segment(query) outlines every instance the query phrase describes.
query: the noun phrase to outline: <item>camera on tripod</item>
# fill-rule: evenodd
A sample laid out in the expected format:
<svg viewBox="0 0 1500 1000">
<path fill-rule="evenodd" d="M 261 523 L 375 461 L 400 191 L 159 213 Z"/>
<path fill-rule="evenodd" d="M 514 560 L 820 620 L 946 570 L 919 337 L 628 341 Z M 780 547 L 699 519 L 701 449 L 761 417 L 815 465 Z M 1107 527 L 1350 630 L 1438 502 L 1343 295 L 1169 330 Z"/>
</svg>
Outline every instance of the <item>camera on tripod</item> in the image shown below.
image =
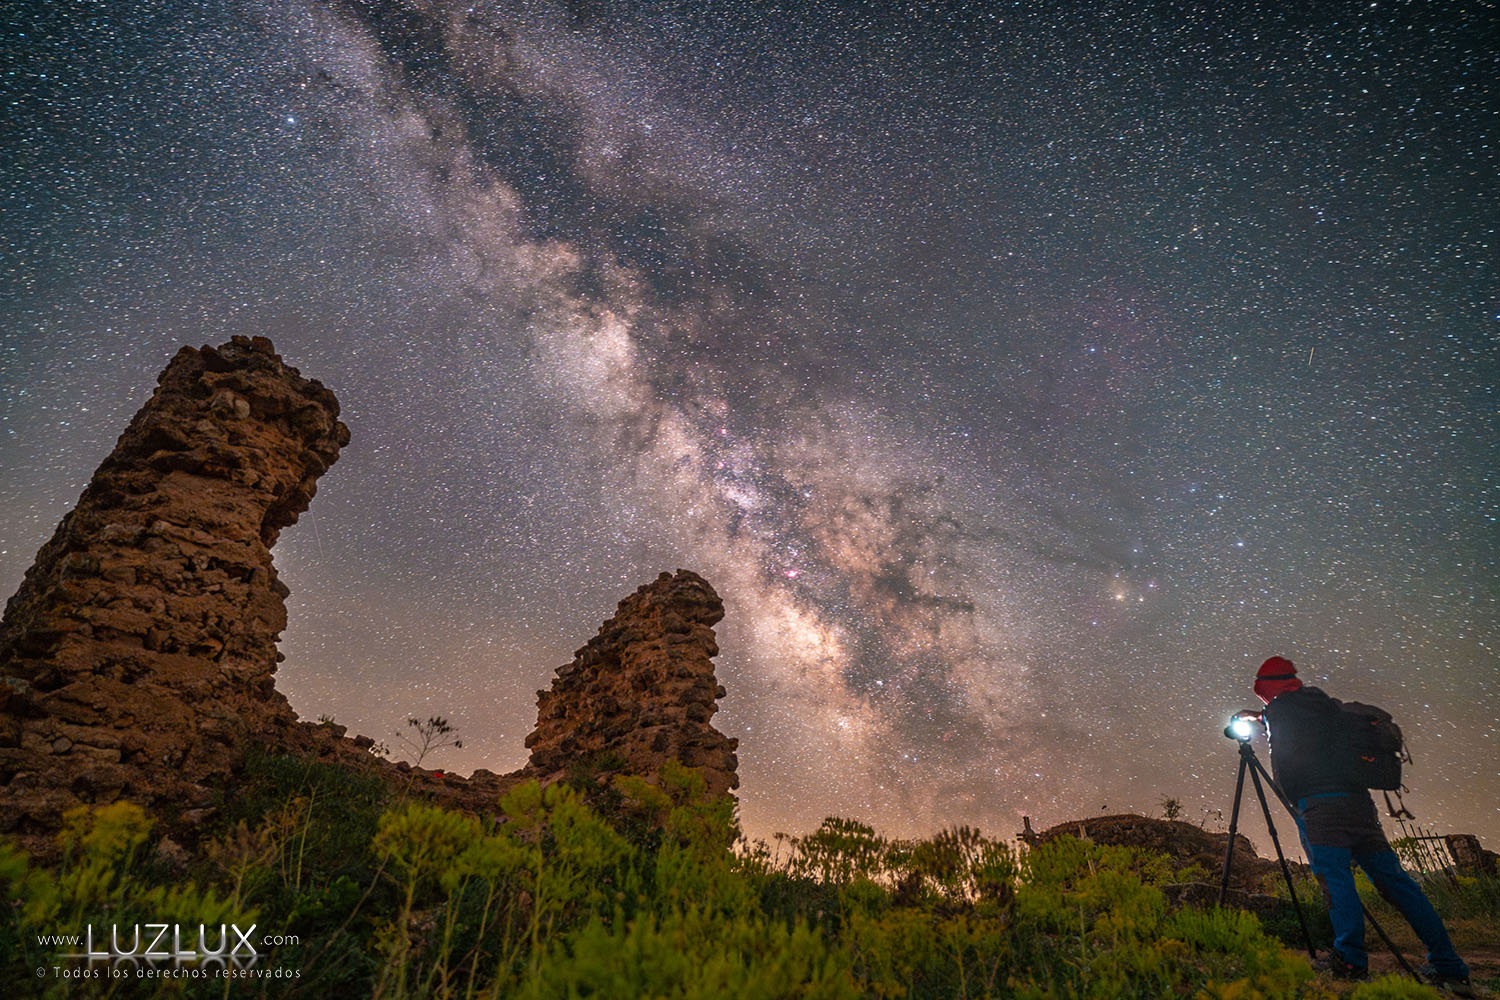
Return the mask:
<svg viewBox="0 0 1500 1000">
<path fill-rule="evenodd" d="M 1316 961 L 1317 954 L 1297 897 L 1297 893 L 1272 817 L 1265 791 L 1267 785 L 1286 809 L 1295 817 L 1295 808 L 1283 795 L 1272 776 L 1259 761 L 1251 744 L 1256 726 L 1264 724 L 1263 714 L 1252 711 L 1239 711 L 1232 716 L 1223 734 L 1238 743 L 1239 762 L 1220 887 L 1219 906 L 1224 906 L 1227 898 L 1245 779 L 1248 774 L 1256 794 L 1267 829 L 1274 847 L 1281 872 L 1301 928 L 1309 957 Z"/>
<path fill-rule="evenodd" d="M 1235 713 L 1224 730 L 1224 736 L 1245 743 L 1252 739 L 1258 725 L 1264 725 L 1260 713 L 1246 710 Z"/>
</svg>

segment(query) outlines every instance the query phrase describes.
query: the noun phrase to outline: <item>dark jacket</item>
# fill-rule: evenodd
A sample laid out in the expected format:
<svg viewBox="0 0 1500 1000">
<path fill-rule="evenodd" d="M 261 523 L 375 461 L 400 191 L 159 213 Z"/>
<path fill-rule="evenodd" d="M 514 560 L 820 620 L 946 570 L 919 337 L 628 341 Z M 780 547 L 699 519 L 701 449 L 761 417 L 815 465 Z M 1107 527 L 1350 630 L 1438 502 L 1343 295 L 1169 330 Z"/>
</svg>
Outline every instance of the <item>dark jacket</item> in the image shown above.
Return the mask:
<svg viewBox="0 0 1500 1000">
<path fill-rule="evenodd" d="M 1357 793 L 1363 798 L 1368 798 L 1363 787 L 1339 769 L 1330 743 L 1341 704 L 1317 688 L 1305 686 L 1274 698 L 1265 708 L 1264 715 L 1269 737 L 1272 772 L 1283 793 L 1294 803 L 1308 796 L 1335 793 Z"/>
</svg>

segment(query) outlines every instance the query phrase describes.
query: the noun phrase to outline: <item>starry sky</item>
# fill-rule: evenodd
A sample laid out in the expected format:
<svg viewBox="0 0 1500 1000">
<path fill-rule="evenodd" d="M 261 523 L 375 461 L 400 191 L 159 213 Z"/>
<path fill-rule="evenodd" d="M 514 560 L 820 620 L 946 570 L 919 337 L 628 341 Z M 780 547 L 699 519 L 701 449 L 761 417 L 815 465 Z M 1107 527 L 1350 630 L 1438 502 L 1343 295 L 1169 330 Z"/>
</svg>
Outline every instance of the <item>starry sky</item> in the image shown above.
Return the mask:
<svg viewBox="0 0 1500 1000">
<path fill-rule="evenodd" d="M 836 814 L 909 836 L 964 822 L 995 834 L 1179 799 L 1189 820 L 1229 811 L 1237 755 L 1220 732 L 1265 656 L 1284 654 L 1333 695 L 1385 705 L 1405 728 L 1414 756 L 1408 803 L 1428 826 L 1500 843 L 1497 515 L 1497 22 L 1494 2 L 1255 3 L 1035 2 L 940 3 L 311 0 L 113 3 L 52 0 L 5 5 L 0 71 L 0 589 L 9 594 L 178 347 L 257 333 L 338 394 L 354 438 L 274 557 L 292 592 L 278 683 L 300 713 L 390 741 L 408 714 L 449 716 L 466 744 L 430 764 L 505 772 L 523 764 L 536 693 L 633 588 L 677 566 L 702 572 L 723 596 L 720 730 L 740 739 L 741 817 L 750 834 L 799 833 Z"/>
</svg>

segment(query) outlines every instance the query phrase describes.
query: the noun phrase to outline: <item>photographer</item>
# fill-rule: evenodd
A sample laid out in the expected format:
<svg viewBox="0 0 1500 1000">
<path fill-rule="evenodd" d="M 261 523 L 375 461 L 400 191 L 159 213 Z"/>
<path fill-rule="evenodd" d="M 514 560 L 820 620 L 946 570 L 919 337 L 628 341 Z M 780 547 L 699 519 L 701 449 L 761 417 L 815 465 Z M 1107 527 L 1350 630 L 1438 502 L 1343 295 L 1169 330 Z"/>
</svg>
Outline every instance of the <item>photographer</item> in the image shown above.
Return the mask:
<svg viewBox="0 0 1500 1000">
<path fill-rule="evenodd" d="M 1364 916 L 1350 864 L 1358 864 L 1382 896 L 1398 908 L 1428 949 L 1427 963 L 1420 972 L 1430 982 L 1462 996 L 1472 996 L 1467 965 L 1457 956 L 1445 927 L 1420 887 L 1404 870 L 1386 840 L 1370 793 L 1344 772 L 1331 741 L 1338 730 L 1340 703 L 1317 688 L 1302 685 L 1292 661 L 1275 655 L 1261 664 L 1252 690 L 1266 706 L 1259 718 L 1267 727 L 1273 775 L 1282 792 L 1298 809 L 1297 822 L 1305 851 L 1328 899 L 1335 938 L 1329 969 L 1342 978 L 1365 978 L 1368 960 L 1364 944 Z"/>
</svg>

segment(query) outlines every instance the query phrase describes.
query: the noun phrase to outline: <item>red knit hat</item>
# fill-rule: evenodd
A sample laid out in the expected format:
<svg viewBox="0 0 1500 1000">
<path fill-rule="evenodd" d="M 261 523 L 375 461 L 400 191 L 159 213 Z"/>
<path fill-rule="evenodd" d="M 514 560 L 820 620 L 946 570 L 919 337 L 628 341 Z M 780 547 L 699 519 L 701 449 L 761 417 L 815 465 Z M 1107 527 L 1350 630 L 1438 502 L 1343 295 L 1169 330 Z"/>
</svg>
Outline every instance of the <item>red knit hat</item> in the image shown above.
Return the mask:
<svg viewBox="0 0 1500 1000">
<path fill-rule="evenodd" d="M 1279 695 L 1300 689 L 1303 683 L 1296 677 L 1296 669 L 1292 661 L 1280 656 L 1273 656 L 1264 661 L 1257 673 L 1253 688 L 1254 692 L 1262 702 L 1268 704 Z"/>
</svg>

